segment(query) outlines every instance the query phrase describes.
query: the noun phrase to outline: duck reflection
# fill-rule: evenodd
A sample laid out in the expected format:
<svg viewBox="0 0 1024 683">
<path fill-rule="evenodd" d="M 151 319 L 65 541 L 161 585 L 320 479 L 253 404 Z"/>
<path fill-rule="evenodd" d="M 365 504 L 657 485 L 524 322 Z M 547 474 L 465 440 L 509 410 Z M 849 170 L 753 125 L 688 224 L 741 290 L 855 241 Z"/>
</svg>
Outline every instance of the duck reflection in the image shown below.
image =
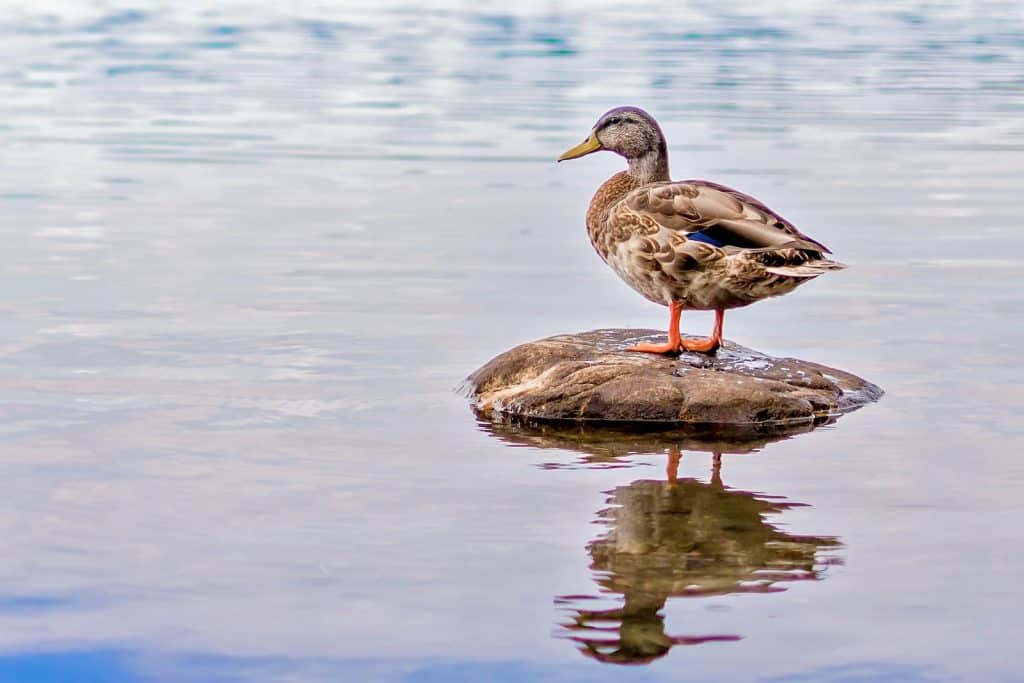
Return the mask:
<svg viewBox="0 0 1024 683">
<path fill-rule="evenodd" d="M 778 582 L 821 578 L 824 562 L 817 557 L 819 550 L 838 546 L 834 538 L 786 534 L 767 522 L 765 518 L 797 504 L 724 487 L 721 478 L 721 453 L 715 453 L 713 473 L 709 483 L 675 477 L 681 451 L 670 447 L 668 480 L 638 480 L 609 492 L 608 507 L 598 512 L 598 520 L 608 530 L 587 545 L 595 580 L 604 593 L 622 595 L 621 608 L 591 610 L 578 605 L 588 599 L 566 596 L 556 601 L 574 612 L 570 622 L 561 625 L 565 636 L 578 643 L 583 653 L 601 661 L 619 663 L 647 663 L 666 654 L 674 646 L 740 639 L 738 634 L 668 635 L 661 611 L 669 597 L 718 595 L 740 592 L 770 592 L 782 590 Z"/>
<path fill-rule="evenodd" d="M 591 570 L 603 596 L 558 596 L 556 603 L 570 614 L 555 634 L 576 642 L 582 653 L 599 661 L 622 664 L 644 664 L 666 655 L 674 646 L 740 639 L 740 634 L 720 633 L 669 634 L 661 612 L 668 598 L 779 592 L 787 581 L 823 579 L 825 568 L 840 561 L 823 553 L 840 545 L 834 537 L 788 534 L 768 522 L 769 516 L 803 504 L 724 486 L 721 474 L 721 453 L 753 452 L 770 442 L 792 436 L 792 432 L 768 434 L 733 434 L 731 439 L 689 431 L 650 435 L 601 430 L 565 429 L 506 424 L 484 427 L 499 438 L 513 443 L 571 449 L 583 455 L 583 464 L 605 467 L 626 465 L 629 454 L 663 452 L 667 455 L 665 480 L 641 479 L 608 491 L 607 507 L 597 513 L 597 521 L 605 531 L 587 545 Z M 682 448 L 713 453 L 712 471 L 709 482 L 677 477 Z M 621 596 L 622 606 L 605 609 L 587 608 L 595 602 L 604 602 L 607 596 Z"/>
</svg>

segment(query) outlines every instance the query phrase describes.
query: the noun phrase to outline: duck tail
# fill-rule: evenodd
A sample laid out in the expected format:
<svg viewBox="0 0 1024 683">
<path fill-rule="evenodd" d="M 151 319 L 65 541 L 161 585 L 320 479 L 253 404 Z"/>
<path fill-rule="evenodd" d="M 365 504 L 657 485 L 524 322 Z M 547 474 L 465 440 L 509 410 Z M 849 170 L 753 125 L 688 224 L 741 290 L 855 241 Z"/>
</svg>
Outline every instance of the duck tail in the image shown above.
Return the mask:
<svg viewBox="0 0 1024 683">
<path fill-rule="evenodd" d="M 847 266 L 840 262 L 824 258 L 818 258 L 802 263 L 765 266 L 765 270 L 770 273 L 783 276 L 802 278 L 813 278 L 821 275 L 828 271 L 845 269 Z"/>
</svg>

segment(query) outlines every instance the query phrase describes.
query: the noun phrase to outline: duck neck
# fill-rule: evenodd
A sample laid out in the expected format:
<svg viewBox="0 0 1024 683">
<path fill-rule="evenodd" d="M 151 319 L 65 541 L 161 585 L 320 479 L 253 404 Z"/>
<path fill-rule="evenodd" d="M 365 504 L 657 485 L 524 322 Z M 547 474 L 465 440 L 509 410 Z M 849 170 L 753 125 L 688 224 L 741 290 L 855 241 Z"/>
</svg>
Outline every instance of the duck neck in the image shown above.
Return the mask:
<svg viewBox="0 0 1024 683">
<path fill-rule="evenodd" d="M 650 183 L 670 180 L 666 145 L 662 140 L 656 149 L 651 150 L 642 156 L 628 159 L 629 168 L 627 173 L 640 185 L 645 185 Z"/>
</svg>

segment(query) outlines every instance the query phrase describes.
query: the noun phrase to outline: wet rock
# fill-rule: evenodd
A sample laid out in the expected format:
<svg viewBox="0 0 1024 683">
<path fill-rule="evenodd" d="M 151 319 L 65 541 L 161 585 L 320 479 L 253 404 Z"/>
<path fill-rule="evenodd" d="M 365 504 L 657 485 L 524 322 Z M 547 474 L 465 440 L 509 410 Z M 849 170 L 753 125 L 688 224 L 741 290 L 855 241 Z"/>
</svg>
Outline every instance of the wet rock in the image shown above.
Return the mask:
<svg viewBox="0 0 1024 683">
<path fill-rule="evenodd" d="M 518 346 L 493 359 L 467 378 L 467 388 L 477 410 L 489 416 L 510 416 L 540 420 L 676 423 L 734 425 L 816 423 L 878 399 L 883 393 L 879 387 L 849 373 L 805 360 L 773 357 L 728 341 L 713 355 L 686 352 L 674 357 L 625 351 L 626 347 L 641 341 L 663 342 L 664 332 L 651 330 L 613 329 L 552 337 Z"/>
</svg>

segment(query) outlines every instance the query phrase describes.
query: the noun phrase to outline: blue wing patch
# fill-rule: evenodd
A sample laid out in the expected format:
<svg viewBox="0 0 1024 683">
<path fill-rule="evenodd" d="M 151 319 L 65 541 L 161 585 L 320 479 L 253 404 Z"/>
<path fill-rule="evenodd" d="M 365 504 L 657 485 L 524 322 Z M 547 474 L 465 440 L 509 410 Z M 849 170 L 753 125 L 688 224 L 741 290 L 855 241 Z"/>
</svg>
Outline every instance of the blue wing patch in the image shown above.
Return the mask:
<svg viewBox="0 0 1024 683">
<path fill-rule="evenodd" d="M 689 233 L 685 236 L 689 240 L 703 242 L 716 247 L 724 247 L 726 243 L 706 233 L 708 229 L 704 231 Z"/>
</svg>

